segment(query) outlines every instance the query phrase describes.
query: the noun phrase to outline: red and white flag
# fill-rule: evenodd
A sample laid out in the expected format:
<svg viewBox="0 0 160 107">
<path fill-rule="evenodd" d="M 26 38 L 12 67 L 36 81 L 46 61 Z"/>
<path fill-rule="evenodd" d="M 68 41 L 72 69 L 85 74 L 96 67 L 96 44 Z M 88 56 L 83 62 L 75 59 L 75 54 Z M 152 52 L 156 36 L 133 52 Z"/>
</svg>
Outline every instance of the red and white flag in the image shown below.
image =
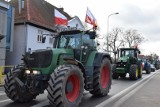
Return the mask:
<svg viewBox="0 0 160 107">
<path fill-rule="evenodd" d="M 89 9 L 90 8 L 87 8 L 86 17 L 85 18 L 85 22 L 90 24 L 94 26 L 95 28 L 97 26 L 95 17 L 93 15 Z"/>
<path fill-rule="evenodd" d="M 56 9 L 55 10 L 55 15 L 54 20 L 55 18 L 55 24 L 60 25 L 68 25 L 68 21 L 66 16 L 65 16 Z"/>
</svg>

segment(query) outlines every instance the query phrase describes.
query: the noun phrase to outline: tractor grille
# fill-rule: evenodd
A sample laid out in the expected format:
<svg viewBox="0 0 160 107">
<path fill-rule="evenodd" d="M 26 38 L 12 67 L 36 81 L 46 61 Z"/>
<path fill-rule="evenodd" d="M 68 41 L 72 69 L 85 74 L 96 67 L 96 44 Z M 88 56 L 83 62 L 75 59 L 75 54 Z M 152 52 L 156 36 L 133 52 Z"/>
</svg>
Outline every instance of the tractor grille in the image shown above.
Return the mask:
<svg viewBox="0 0 160 107">
<path fill-rule="evenodd" d="M 127 63 L 128 62 L 118 62 L 117 65 L 117 67 L 121 67 L 122 68 L 126 67 Z"/>
<path fill-rule="evenodd" d="M 52 50 L 43 50 L 45 51 L 40 50 L 42 51 L 38 51 L 31 53 L 33 54 L 29 54 L 29 58 L 28 56 L 27 60 L 29 67 L 36 68 L 44 68 L 50 66 L 52 59 L 52 53 L 53 55 Z"/>
</svg>

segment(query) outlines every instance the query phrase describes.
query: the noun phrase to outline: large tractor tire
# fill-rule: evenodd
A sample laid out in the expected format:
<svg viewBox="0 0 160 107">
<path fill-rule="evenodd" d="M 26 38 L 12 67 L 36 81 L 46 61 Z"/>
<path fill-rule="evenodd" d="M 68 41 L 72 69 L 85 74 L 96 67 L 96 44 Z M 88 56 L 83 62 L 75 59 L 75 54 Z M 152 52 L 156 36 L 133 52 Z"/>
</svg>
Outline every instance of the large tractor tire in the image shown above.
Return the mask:
<svg viewBox="0 0 160 107">
<path fill-rule="evenodd" d="M 48 92 L 48 97 L 50 104 L 56 107 L 78 107 L 79 103 L 80 103 L 83 96 L 84 86 L 84 80 L 82 71 L 77 66 L 73 65 L 62 65 L 55 69 L 55 70 L 51 75 L 48 86 L 47 90 Z"/>
<path fill-rule="evenodd" d="M 148 66 L 146 69 L 146 73 L 149 74 L 151 73 L 151 68 Z"/>
<path fill-rule="evenodd" d="M 29 102 L 36 98 L 36 96 L 39 94 L 34 94 L 30 93 L 27 89 L 22 90 L 22 88 L 20 88 L 15 79 L 17 78 L 23 82 L 27 81 L 26 80 L 23 75 L 23 73 L 25 69 L 24 67 L 19 65 L 20 66 L 15 67 L 7 73 L 5 80 L 4 89 L 5 87 L 5 92 L 10 99 L 16 102 L 24 103 L 25 102 Z"/>
<path fill-rule="evenodd" d="M 142 72 L 143 66 L 140 62 L 138 65 L 138 78 L 142 78 Z"/>
<path fill-rule="evenodd" d="M 118 79 L 119 76 L 117 72 L 116 71 L 116 66 L 118 65 L 114 64 L 112 66 L 112 78 L 114 79 Z"/>
<path fill-rule="evenodd" d="M 138 78 L 138 66 L 136 64 L 132 64 L 130 67 L 129 76 L 131 80 L 137 80 Z"/>
<path fill-rule="evenodd" d="M 106 96 L 108 94 L 111 87 L 112 74 L 111 73 L 111 66 L 110 61 L 106 58 L 104 59 L 103 60 L 100 67 L 95 69 L 94 71 L 93 78 L 93 90 L 89 92 L 92 94 L 96 96 Z"/>
</svg>

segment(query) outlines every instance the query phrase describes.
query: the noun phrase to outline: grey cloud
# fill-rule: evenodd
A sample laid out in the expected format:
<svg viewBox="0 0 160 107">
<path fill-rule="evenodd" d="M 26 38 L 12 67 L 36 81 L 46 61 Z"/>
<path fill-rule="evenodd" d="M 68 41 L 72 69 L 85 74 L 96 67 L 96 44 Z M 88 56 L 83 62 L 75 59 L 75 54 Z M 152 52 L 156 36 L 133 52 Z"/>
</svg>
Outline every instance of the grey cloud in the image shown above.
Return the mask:
<svg viewBox="0 0 160 107">
<path fill-rule="evenodd" d="M 150 39 L 152 41 L 160 41 L 160 9 L 158 7 L 153 10 L 148 10 L 141 8 L 143 7 L 138 7 L 134 5 L 127 5 L 125 6 L 120 9 L 120 13 L 118 17 L 115 17 L 116 21 L 117 19 L 119 23 L 122 23 L 119 25 L 126 25 L 122 27 L 124 27 L 124 30 L 126 26 L 130 26 L 130 28 L 135 29 L 141 32 L 141 33 L 146 39 Z"/>
</svg>

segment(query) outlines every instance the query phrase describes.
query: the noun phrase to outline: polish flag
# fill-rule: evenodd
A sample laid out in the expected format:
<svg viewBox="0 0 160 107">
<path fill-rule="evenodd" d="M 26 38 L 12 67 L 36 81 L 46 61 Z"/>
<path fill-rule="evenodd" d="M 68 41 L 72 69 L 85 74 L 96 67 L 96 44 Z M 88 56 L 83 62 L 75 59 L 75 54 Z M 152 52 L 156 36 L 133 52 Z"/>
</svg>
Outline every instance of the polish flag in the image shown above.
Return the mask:
<svg viewBox="0 0 160 107">
<path fill-rule="evenodd" d="M 90 24 L 94 26 L 95 28 L 97 26 L 95 17 L 93 15 L 89 9 L 90 8 L 87 8 L 86 17 L 85 18 L 85 22 Z"/>
<path fill-rule="evenodd" d="M 68 25 L 68 21 L 66 16 L 65 16 L 57 10 L 55 8 L 55 15 L 54 20 L 55 18 L 55 24 L 60 25 Z"/>
</svg>

